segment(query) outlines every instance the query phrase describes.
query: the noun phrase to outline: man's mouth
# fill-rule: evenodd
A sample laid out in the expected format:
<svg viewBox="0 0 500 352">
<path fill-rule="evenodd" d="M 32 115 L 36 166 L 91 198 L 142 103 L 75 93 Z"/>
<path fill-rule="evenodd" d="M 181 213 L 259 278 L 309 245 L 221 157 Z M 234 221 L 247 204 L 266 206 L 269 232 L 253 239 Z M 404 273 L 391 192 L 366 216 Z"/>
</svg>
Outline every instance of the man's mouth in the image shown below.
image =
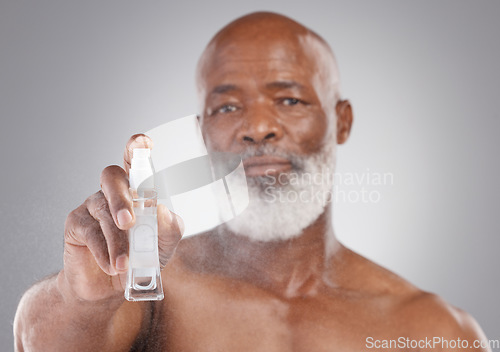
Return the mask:
<svg viewBox="0 0 500 352">
<path fill-rule="evenodd" d="M 267 155 L 263 155 L 261 156 L 255 156 L 247 158 L 243 160 L 243 164 L 247 177 L 255 177 L 260 176 L 277 174 L 289 171 L 292 169 L 291 161 L 285 158 Z"/>
</svg>

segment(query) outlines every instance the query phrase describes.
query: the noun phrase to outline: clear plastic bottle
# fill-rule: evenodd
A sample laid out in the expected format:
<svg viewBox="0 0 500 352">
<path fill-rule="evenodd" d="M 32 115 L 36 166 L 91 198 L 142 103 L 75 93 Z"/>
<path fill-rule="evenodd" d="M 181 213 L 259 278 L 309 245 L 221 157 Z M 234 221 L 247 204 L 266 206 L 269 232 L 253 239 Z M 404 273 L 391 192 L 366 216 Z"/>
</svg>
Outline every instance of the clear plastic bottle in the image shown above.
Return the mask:
<svg viewBox="0 0 500 352">
<path fill-rule="evenodd" d="M 162 286 L 158 247 L 157 204 L 157 193 L 154 182 L 154 170 L 150 155 L 150 149 L 144 148 L 135 148 L 133 152 L 133 156 L 129 173 L 130 190 L 133 201 L 133 208 L 136 220 L 135 225 L 128 231 L 129 245 L 129 264 L 125 294 L 125 298 L 130 301 L 162 300 L 164 296 Z"/>
</svg>

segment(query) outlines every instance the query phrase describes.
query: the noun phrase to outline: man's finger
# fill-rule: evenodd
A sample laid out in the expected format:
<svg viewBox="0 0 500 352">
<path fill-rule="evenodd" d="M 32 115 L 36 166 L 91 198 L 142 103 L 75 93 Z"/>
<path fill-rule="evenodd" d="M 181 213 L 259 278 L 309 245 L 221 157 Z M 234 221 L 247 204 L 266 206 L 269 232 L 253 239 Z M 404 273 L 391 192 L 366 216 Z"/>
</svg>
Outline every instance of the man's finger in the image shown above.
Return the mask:
<svg viewBox="0 0 500 352">
<path fill-rule="evenodd" d="M 101 174 L 101 188 L 109 206 L 109 210 L 117 227 L 122 230 L 126 230 L 133 226 L 134 222 L 134 214 L 132 210 L 132 199 L 129 190 L 129 183 L 128 178 L 124 170 L 120 167 L 116 165 L 105 167 Z"/>
<path fill-rule="evenodd" d="M 110 266 L 109 253 L 105 239 L 98 221 L 93 218 L 88 211 L 88 210 L 84 203 L 83 205 L 71 212 L 66 220 L 65 227 L 65 242 L 67 246 L 87 247 L 90 251 L 99 267 L 106 273 L 109 275 L 114 275 L 114 268 Z"/>
<path fill-rule="evenodd" d="M 97 196 L 89 197 L 86 202 L 87 208 L 91 216 L 99 222 L 100 229 L 105 239 L 109 255 L 108 254 L 110 267 L 114 269 L 114 273 L 122 273 L 127 270 L 128 256 L 128 239 L 127 232 L 118 228 L 113 219 L 110 212 L 108 202 L 104 196 L 98 192 Z"/>
<path fill-rule="evenodd" d="M 138 148 L 146 148 L 153 149 L 153 142 L 151 138 L 143 134 L 136 134 L 131 137 L 127 143 L 124 153 L 124 167 L 127 174 L 128 174 L 130 167 L 133 154 L 133 149 Z"/>
</svg>

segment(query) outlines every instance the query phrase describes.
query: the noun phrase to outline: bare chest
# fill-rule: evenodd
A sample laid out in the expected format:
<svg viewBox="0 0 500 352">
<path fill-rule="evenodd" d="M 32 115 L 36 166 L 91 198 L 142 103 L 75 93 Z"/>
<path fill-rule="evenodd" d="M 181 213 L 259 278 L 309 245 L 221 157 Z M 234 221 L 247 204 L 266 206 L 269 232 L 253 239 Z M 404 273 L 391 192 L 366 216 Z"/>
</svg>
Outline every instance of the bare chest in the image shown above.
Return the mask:
<svg viewBox="0 0 500 352">
<path fill-rule="evenodd" d="M 198 281 L 181 282 L 166 284 L 166 295 L 162 311 L 155 323 L 160 350 L 165 351 L 267 351 L 271 352 L 286 351 L 342 351 L 367 350 L 371 341 L 397 337 L 406 334 L 400 323 L 392 315 L 389 309 L 384 309 L 384 302 L 350 297 L 333 297 L 321 294 L 313 297 L 299 297 L 284 299 L 248 285 L 236 282 L 217 282 L 208 278 Z"/>
</svg>

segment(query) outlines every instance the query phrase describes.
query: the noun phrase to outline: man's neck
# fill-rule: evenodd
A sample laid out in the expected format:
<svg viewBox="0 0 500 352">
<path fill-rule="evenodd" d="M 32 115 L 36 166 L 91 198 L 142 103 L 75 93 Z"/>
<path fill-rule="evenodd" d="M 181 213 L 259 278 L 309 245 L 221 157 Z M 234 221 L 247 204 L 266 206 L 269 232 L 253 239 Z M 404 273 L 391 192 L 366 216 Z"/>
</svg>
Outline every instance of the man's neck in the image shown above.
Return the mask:
<svg viewBox="0 0 500 352">
<path fill-rule="evenodd" d="M 315 222 L 306 228 L 298 237 L 284 241 L 261 242 L 252 240 L 247 237 L 234 234 L 225 229 L 220 231 L 218 237 L 222 259 L 218 270 L 223 270 L 224 274 L 240 280 L 247 281 L 286 297 L 294 297 L 314 294 L 322 282 L 327 266 L 327 260 L 335 250 L 338 244 L 333 232 L 331 217 L 331 208 L 329 204 Z"/>
</svg>

